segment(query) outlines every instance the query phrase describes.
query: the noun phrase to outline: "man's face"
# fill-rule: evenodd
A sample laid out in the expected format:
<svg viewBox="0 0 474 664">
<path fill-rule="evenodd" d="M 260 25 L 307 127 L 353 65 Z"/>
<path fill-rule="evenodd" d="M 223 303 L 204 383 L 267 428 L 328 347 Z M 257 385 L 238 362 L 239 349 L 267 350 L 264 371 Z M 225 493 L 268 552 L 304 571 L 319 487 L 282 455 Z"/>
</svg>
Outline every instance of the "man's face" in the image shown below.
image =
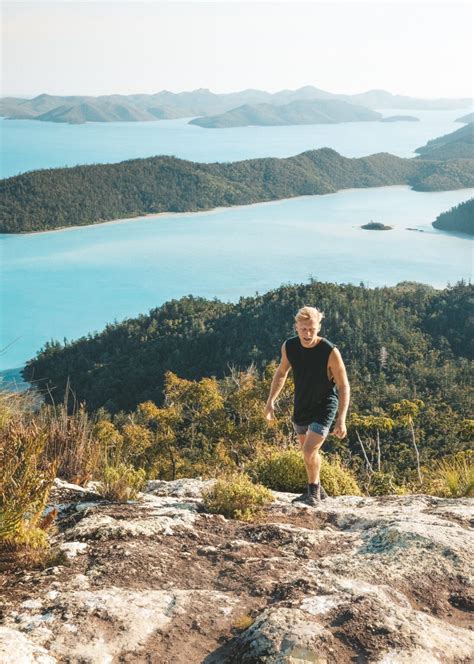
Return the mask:
<svg viewBox="0 0 474 664">
<path fill-rule="evenodd" d="M 316 343 L 317 337 L 318 327 L 315 321 L 311 320 L 301 320 L 296 323 L 296 331 L 300 340 L 301 344 L 306 347 L 312 346 Z"/>
</svg>

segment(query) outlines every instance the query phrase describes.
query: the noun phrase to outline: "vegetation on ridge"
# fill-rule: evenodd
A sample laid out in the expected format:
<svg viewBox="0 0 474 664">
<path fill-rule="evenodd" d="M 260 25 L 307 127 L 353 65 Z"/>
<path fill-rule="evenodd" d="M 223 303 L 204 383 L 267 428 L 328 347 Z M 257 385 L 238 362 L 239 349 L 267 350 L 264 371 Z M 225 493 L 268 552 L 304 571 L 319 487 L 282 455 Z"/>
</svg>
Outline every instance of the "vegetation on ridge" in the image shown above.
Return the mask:
<svg viewBox="0 0 474 664">
<path fill-rule="evenodd" d="M 228 163 L 201 164 L 168 157 L 158 157 L 131 160 L 115 164 L 93 165 L 34 171 L 0 181 L 0 232 L 11 233 L 38 231 L 164 212 L 200 211 L 221 206 L 243 205 L 305 195 L 328 194 L 342 189 L 407 184 L 420 191 L 448 190 L 474 186 L 474 160 L 438 162 L 418 159 L 404 159 L 385 153 L 359 158 L 345 158 L 327 147 L 284 159 L 267 158 Z"/>
<path fill-rule="evenodd" d="M 440 214 L 432 224 L 436 228 L 447 231 L 455 231 L 474 235 L 474 199 L 469 200 L 461 203 L 447 211 Z"/>
<path fill-rule="evenodd" d="M 470 122 L 465 126 L 458 129 L 448 134 L 438 137 L 427 142 L 425 146 L 419 147 L 414 151 L 420 155 L 419 159 L 440 160 L 465 159 L 474 160 L 474 123 Z"/>
<path fill-rule="evenodd" d="M 293 316 L 298 307 L 310 303 L 326 312 L 322 334 L 338 345 L 346 363 L 352 389 L 351 411 L 361 417 L 351 422 L 350 449 L 370 475 L 380 472 L 419 472 L 418 464 L 465 449 L 472 398 L 472 336 L 468 322 L 473 287 L 462 282 L 441 291 L 420 284 L 402 283 L 395 287 L 370 289 L 360 286 L 330 284 L 314 282 L 305 285 L 287 286 L 231 304 L 190 297 L 168 303 L 140 317 L 109 326 L 102 332 L 68 344 L 50 343 L 27 366 L 24 377 L 47 389 L 47 398 L 60 402 L 70 383 L 77 397 L 91 412 L 103 407 L 121 422 L 125 414 L 138 408 L 133 423 L 147 422 L 161 432 L 158 447 L 171 473 L 197 471 L 195 454 L 201 449 L 214 450 L 201 470 L 215 467 L 219 449 L 240 464 L 250 448 L 252 458 L 258 441 L 290 440 L 291 380 L 280 406 L 283 418 L 280 426 L 269 433 L 260 417 L 282 340 L 292 335 Z M 233 382 L 227 377 L 231 366 L 238 372 L 253 367 L 246 394 L 253 394 L 253 401 L 243 406 L 233 391 Z M 178 441 L 194 440 L 186 462 L 172 452 Z M 411 422 L 403 416 L 405 405 L 421 401 Z M 183 398 L 193 399 L 192 411 L 177 406 Z M 129 448 L 136 431 L 128 428 L 125 435 Z M 196 423 L 197 412 L 202 414 L 202 430 Z M 336 440 L 333 452 L 341 451 Z M 194 418 L 194 429 L 187 428 Z"/>
</svg>

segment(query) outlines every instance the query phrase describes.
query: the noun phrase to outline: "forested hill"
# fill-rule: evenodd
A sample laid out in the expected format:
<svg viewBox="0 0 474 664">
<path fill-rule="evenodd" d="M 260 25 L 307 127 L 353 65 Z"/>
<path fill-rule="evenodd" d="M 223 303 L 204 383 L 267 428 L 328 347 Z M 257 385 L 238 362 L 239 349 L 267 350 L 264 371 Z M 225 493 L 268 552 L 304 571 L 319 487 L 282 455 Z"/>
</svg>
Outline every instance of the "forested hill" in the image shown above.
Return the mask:
<svg viewBox="0 0 474 664">
<path fill-rule="evenodd" d="M 474 112 L 473 112 L 456 119 L 456 122 L 465 123 L 473 123 L 474 121 Z"/>
<path fill-rule="evenodd" d="M 116 164 L 92 165 L 34 171 L 0 181 L 0 233 L 18 233 L 54 229 L 161 212 L 199 211 L 217 207 L 249 204 L 298 196 L 332 193 L 342 189 L 407 184 L 420 191 L 449 190 L 474 186 L 474 160 L 440 162 L 417 159 L 404 159 L 385 153 L 356 159 L 346 158 L 328 147 L 284 159 L 267 158 L 228 163 L 201 164 L 164 156 L 126 161 Z"/>
<path fill-rule="evenodd" d="M 282 341 L 293 334 L 293 318 L 298 308 L 306 304 L 320 307 L 326 313 L 321 333 L 339 346 L 346 363 L 352 387 L 352 409 L 373 412 L 401 399 L 421 398 L 429 405 L 433 427 L 444 427 L 440 440 L 453 431 L 453 419 L 468 417 L 472 392 L 468 357 L 472 357 L 473 337 L 469 328 L 470 299 L 474 288 L 463 283 L 440 291 L 421 284 L 403 283 L 395 287 L 370 289 L 363 286 L 341 285 L 312 281 L 307 284 L 280 287 L 263 295 L 245 298 L 234 304 L 188 296 L 165 304 L 145 315 L 106 327 L 103 331 L 63 346 L 58 342 L 47 344 L 37 358 L 29 362 L 24 373 L 26 378 L 49 390 L 47 397 L 61 403 L 69 379 L 78 400 L 86 403 L 90 410 L 103 406 L 113 412 L 133 409 L 137 404 L 150 399 L 160 404 L 165 371 L 170 370 L 185 378 L 194 379 L 212 375 L 219 377 L 229 373 L 231 366 L 244 368 L 254 363 L 261 372 L 271 360 L 278 360 Z"/>
<path fill-rule="evenodd" d="M 419 154 L 421 159 L 439 160 L 460 159 L 474 159 L 474 123 L 470 122 L 465 126 L 458 129 L 450 133 L 428 141 L 426 145 L 416 149 L 415 152 Z"/>
<path fill-rule="evenodd" d="M 474 199 L 471 199 L 452 208 L 448 211 L 441 213 L 433 223 L 432 225 L 440 230 L 463 232 L 474 236 Z"/>
</svg>

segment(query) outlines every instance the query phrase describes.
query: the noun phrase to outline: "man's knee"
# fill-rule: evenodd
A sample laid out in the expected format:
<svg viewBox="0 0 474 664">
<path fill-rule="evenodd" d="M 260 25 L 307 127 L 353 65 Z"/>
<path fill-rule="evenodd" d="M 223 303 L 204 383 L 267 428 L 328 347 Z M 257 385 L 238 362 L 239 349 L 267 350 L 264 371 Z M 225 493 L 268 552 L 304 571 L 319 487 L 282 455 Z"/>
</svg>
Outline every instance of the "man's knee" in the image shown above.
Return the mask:
<svg viewBox="0 0 474 664">
<path fill-rule="evenodd" d="M 305 458 L 309 459 L 317 455 L 326 438 L 325 436 L 322 436 L 311 431 L 308 431 L 302 446 L 302 450 Z"/>
<path fill-rule="evenodd" d="M 300 449 L 302 450 L 306 439 L 306 434 L 298 434 L 297 437 Z"/>
</svg>

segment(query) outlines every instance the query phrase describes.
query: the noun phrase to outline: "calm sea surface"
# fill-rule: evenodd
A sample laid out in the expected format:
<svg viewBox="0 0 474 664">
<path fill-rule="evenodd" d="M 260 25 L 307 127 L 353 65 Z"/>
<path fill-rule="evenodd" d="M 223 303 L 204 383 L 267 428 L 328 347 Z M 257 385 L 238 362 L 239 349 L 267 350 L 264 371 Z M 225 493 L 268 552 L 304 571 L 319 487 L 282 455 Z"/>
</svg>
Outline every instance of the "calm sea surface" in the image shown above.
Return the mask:
<svg viewBox="0 0 474 664">
<path fill-rule="evenodd" d="M 343 191 L 325 196 L 306 197 L 203 213 L 158 216 L 53 232 L 25 235 L 0 235 L 0 249 L 3 256 L 1 348 L 9 346 L 0 357 L 2 369 L 20 366 L 49 339 L 72 339 L 103 328 L 106 323 L 143 313 L 169 299 L 191 294 L 235 301 L 242 295 L 261 293 L 285 283 L 306 281 L 311 276 L 319 280 L 343 283 L 364 283 L 368 286 L 393 285 L 402 280 L 414 280 L 440 287 L 472 276 L 472 241 L 467 236 L 450 234 L 434 230 L 430 224 L 440 212 L 474 196 L 474 190 L 432 193 L 415 192 L 404 186 Z M 372 219 L 395 227 L 390 231 L 366 231 L 359 227 Z"/>
<path fill-rule="evenodd" d="M 200 162 L 229 161 L 261 157 L 286 157 L 311 149 L 330 146 L 346 157 L 358 157 L 380 152 L 388 152 L 403 157 L 412 157 L 416 148 L 425 144 L 429 140 L 464 126 L 454 121 L 469 112 L 469 108 L 452 111 L 410 111 L 395 109 L 383 109 L 384 118 L 391 115 L 411 115 L 419 118 L 420 122 L 359 122 L 328 125 L 312 125 L 269 127 L 248 127 L 221 129 L 207 129 L 188 124 L 188 119 L 147 122 L 91 123 L 73 125 L 26 120 L 0 120 L 0 130 L 2 149 L 1 177 L 8 177 L 28 170 L 91 163 L 112 163 L 127 159 L 165 154 Z"/>
</svg>

